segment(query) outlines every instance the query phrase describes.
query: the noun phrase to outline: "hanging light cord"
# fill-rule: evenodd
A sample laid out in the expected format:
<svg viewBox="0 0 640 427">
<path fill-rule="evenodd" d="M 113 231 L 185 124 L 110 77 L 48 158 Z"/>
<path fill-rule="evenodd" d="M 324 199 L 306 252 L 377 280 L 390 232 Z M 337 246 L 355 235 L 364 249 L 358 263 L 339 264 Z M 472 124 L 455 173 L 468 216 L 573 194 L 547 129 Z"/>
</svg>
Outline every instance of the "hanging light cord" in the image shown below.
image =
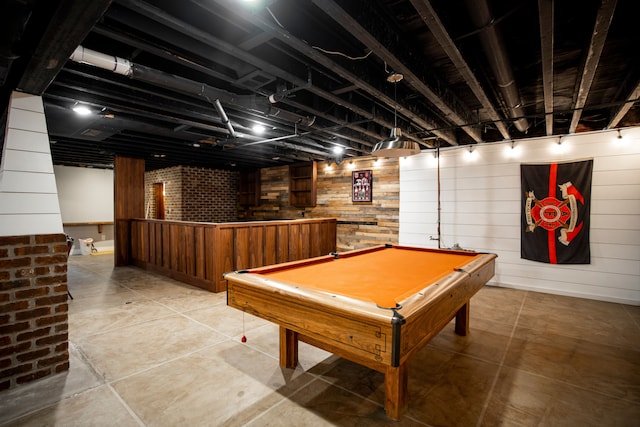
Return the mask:
<svg viewBox="0 0 640 427">
<path fill-rule="evenodd" d="M 439 250 L 442 247 L 441 242 L 442 238 L 441 237 L 441 191 L 440 168 L 440 143 L 438 139 L 436 142 L 437 166 L 437 224 L 438 246 Z"/>
<path fill-rule="evenodd" d="M 394 128 L 397 128 L 397 82 L 394 82 Z"/>
</svg>

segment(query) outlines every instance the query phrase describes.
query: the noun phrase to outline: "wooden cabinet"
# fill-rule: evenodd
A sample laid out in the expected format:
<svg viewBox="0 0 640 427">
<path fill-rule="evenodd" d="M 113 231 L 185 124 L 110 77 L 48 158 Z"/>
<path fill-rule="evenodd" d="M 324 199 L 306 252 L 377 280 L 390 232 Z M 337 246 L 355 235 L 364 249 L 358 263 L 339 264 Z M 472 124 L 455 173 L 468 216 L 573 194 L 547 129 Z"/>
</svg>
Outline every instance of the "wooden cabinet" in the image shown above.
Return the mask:
<svg viewBox="0 0 640 427">
<path fill-rule="evenodd" d="M 240 206 L 246 207 L 259 205 L 260 197 L 261 193 L 260 170 L 254 171 L 244 171 L 240 172 L 239 178 L 238 199 Z"/>
<path fill-rule="evenodd" d="M 317 190 L 316 188 L 317 176 L 317 169 L 316 162 L 310 162 L 300 163 L 289 166 L 289 197 L 290 205 L 296 207 L 315 207 Z"/>
</svg>

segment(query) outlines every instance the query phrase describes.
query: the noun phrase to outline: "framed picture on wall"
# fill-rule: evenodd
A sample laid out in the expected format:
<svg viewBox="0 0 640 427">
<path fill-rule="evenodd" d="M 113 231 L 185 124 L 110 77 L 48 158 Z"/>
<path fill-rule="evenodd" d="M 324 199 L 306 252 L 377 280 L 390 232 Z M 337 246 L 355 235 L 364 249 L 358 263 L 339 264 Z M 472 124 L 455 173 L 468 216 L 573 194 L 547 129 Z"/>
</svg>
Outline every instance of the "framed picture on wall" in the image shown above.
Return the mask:
<svg viewBox="0 0 640 427">
<path fill-rule="evenodd" d="M 352 174 L 352 202 L 372 202 L 372 170 L 364 170 L 362 171 L 354 171 Z"/>
</svg>

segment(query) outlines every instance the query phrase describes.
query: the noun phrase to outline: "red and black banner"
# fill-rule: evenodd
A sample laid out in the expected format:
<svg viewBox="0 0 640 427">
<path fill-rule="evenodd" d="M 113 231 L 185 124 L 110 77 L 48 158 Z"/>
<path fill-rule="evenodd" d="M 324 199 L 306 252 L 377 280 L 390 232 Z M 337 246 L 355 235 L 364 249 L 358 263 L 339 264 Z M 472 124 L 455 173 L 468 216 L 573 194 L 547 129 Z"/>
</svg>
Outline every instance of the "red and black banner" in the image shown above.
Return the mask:
<svg viewBox="0 0 640 427">
<path fill-rule="evenodd" d="M 589 225 L 593 159 L 581 162 L 521 165 L 522 206 L 521 223 L 521 258 L 541 262 L 556 264 L 590 264 Z"/>
</svg>

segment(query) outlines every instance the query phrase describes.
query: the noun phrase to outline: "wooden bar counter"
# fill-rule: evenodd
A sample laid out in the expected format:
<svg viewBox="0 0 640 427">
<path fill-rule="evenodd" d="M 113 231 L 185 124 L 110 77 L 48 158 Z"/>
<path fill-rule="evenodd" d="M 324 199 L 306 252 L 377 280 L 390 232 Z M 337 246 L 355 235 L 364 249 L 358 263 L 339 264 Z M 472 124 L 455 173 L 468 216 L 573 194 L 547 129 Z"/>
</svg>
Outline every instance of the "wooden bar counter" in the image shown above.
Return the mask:
<svg viewBox="0 0 640 427">
<path fill-rule="evenodd" d="M 304 259 L 328 254 L 336 250 L 336 218 L 331 218 L 219 223 L 211 223 L 172 221 L 148 219 L 134 219 L 130 221 L 130 263 L 144 269 L 155 271 L 180 281 L 215 292 L 226 291 L 226 282 L 222 277 L 223 273 L 233 271 Z"/>
</svg>

